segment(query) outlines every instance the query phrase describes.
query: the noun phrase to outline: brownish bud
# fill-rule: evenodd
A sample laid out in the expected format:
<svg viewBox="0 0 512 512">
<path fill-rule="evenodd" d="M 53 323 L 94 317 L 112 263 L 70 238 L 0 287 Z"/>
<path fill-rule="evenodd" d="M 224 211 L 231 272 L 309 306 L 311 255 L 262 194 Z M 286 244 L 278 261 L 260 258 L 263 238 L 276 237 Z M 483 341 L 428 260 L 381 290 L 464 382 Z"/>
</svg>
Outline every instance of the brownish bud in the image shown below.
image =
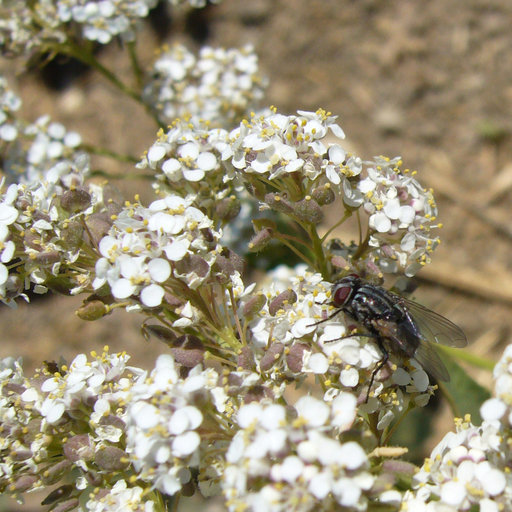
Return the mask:
<svg viewBox="0 0 512 512">
<path fill-rule="evenodd" d="M 63 451 L 66 458 L 72 462 L 75 462 L 79 460 L 88 461 L 92 460 L 94 456 L 94 449 L 88 434 L 83 434 L 79 435 L 76 435 L 68 439 L 64 444 Z"/>
<path fill-rule="evenodd" d="M 278 194 L 274 193 L 269 193 L 265 195 L 264 200 L 272 210 L 278 211 L 287 214 L 292 214 L 294 210 L 293 205 L 289 201 Z"/>
<path fill-rule="evenodd" d="M 261 250 L 266 247 L 273 238 L 274 231 L 270 228 L 263 228 L 254 236 L 253 236 L 248 245 L 249 250 L 252 252 L 256 252 Z"/>
<path fill-rule="evenodd" d="M 264 355 L 261 359 L 260 364 L 260 369 L 263 371 L 268 371 L 273 367 L 275 363 L 280 357 L 284 351 L 285 346 L 281 343 L 277 342 L 272 344 L 267 350 Z"/>
<path fill-rule="evenodd" d="M 109 231 L 113 223 L 110 215 L 106 212 L 100 212 L 89 215 L 85 221 L 88 228 L 89 233 L 92 239 L 91 242 L 97 246 L 101 240 Z"/>
<path fill-rule="evenodd" d="M 248 346 L 243 346 L 238 355 L 237 366 L 245 370 L 254 370 L 255 366 L 254 355 L 252 351 Z"/>
<path fill-rule="evenodd" d="M 61 230 L 61 238 L 65 243 L 74 247 L 79 247 L 83 240 L 83 233 L 84 229 L 82 223 L 75 221 L 73 221 L 68 223 L 66 227 Z"/>
<path fill-rule="evenodd" d="M 257 293 L 250 298 L 244 305 L 243 309 L 243 313 L 244 317 L 252 317 L 263 308 L 267 301 L 266 297 L 261 293 Z"/>
<path fill-rule="evenodd" d="M 34 475 L 24 475 L 14 481 L 13 486 L 15 491 L 22 493 L 34 488 L 35 484 L 39 482 L 39 478 Z"/>
<path fill-rule="evenodd" d="M 217 218 L 225 223 L 229 222 L 238 216 L 241 209 L 240 203 L 235 196 L 230 196 L 223 199 L 216 203 L 215 208 L 216 218 Z"/>
<path fill-rule="evenodd" d="M 120 471 L 126 468 L 129 464 L 128 458 L 126 455 L 125 451 L 113 446 L 106 446 L 98 449 L 95 455 L 95 462 L 99 468 L 108 471 Z"/>
<path fill-rule="evenodd" d="M 108 306 L 99 300 L 90 300 L 92 301 L 85 302 L 75 313 L 80 319 L 88 321 L 93 321 L 98 319 L 110 313 Z"/>
<path fill-rule="evenodd" d="M 266 398 L 274 398 L 271 389 L 262 385 L 255 385 L 250 388 L 244 396 L 244 403 L 249 403 L 254 401 L 258 402 Z"/>
<path fill-rule="evenodd" d="M 316 201 L 309 196 L 300 201 L 294 204 L 294 213 L 296 217 L 305 222 L 309 222 L 315 224 L 320 223 L 323 219 L 323 213 L 320 207 Z"/>
<path fill-rule="evenodd" d="M 181 260 L 176 262 L 176 271 L 180 274 L 189 274 L 194 273 L 200 277 L 205 277 L 208 273 L 210 268 L 208 264 L 204 259 L 199 256 L 195 254 L 189 254 Z"/>
<path fill-rule="evenodd" d="M 329 183 L 324 185 L 317 187 L 312 191 L 312 198 L 321 206 L 331 204 L 335 201 L 336 197 Z"/>
<path fill-rule="evenodd" d="M 271 316 L 275 316 L 277 312 L 281 309 L 286 305 L 295 303 L 297 299 L 296 293 L 293 290 L 289 289 L 282 292 L 270 302 L 269 307 L 269 312 Z"/>
<path fill-rule="evenodd" d="M 91 195 L 85 189 L 81 188 L 77 188 L 75 189 L 66 191 L 60 198 L 61 207 L 65 210 L 71 213 L 77 213 L 86 209 L 91 203 Z"/>
<path fill-rule="evenodd" d="M 286 360 L 288 367 L 292 372 L 297 373 L 301 372 L 303 368 L 303 355 L 305 351 L 310 349 L 310 347 L 303 343 L 295 343 L 290 347 L 289 351 L 286 355 Z"/>
<path fill-rule="evenodd" d="M 78 507 L 79 503 L 79 499 L 77 498 L 72 498 L 70 499 L 62 502 L 52 508 L 52 512 L 68 512 L 72 510 L 76 510 Z"/>
<path fill-rule="evenodd" d="M 38 253 L 33 260 L 41 265 L 52 265 L 60 261 L 60 255 L 58 251 L 53 250 L 51 251 L 47 251 Z"/>
<path fill-rule="evenodd" d="M 204 355 L 206 351 L 200 339 L 193 335 L 186 334 L 176 339 L 171 350 L 171 352 L 176 362 L 188 368 L 192 368 L 198 364 L 204 363 Z"/>
<path fill-rule="evenodd" d="M 71 460 L 64 459 L 57 463 L 48 467 L 45 471 L 42 480 L 45 486 L 48 486 L 53 484 L 60 480 L 64 474 L 69 472 L 72 466 Z"/>
</svg>

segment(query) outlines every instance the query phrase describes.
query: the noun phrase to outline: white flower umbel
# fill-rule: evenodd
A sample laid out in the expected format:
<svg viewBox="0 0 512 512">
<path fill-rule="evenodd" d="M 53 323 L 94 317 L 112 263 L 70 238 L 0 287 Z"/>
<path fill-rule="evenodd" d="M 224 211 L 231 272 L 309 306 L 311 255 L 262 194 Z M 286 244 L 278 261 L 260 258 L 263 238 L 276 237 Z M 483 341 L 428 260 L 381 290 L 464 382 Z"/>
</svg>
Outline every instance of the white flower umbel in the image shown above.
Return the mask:
<svg viewBox="0 0 512 512">
<path fill-rule="evenodd" d="M 216 390 L 219 376 L 213 369 L 201 370 L 199 366 L 192 370 L 185 379 L 179 377 L 179 370 L 171 356 L 163 355 L 158 358 L 155 368 L 148 379 L 133 388 L 128 410 L 127 429 L 127 451 L 140 478 L 151 483 L 153 487 L 169 495 L 175 495 L 191 478 L 191 469 L 199 466 L 202 451 L 208 444 L 201 448 L 202 440 L 199 430 L 204 420 L 204 416 L 216 413 L 216 397 L 220 396 Z"/>
<path fill-rule="evenodd" d="M 86 502 L 85 507 L 88 512 L 114 512 L 118 511 L 137 512 L 151 512 L 156 511 L 155 502 L 145 497 L 145 489 L 137 486 L 133 487 L 129 487 L 125 480 L 118 480 L 111 489 L 100 489 L 96 488 L 94 492 L 90 493 L 90 499 Z"/>
<path fill-rule="evenodd" d="M 320 274 L 313 274 L 299 267 L 295 272 L 279 267 L 274 274 L 268 275 L 271 282 L 268 288 L 262 290 L 266 300 L 253 318 L 248 318 L 250 347 L 259 369 L 272 381 L 278 383 L 292 377 L 300 381 L 313 373 L 323 384 L 326 390 L 325 399 L 330 400 L 344 390 L 356 395 L 361 403 L 361 409 L 367 412 L 378 412 L 378 429 L 384 429 L 402 412 L 407 409 L 410 399 L 418 406 L 425 406 L 433 392 L 426 373 L 416 362 L 403 360 L 390 352 L 390 360 L 375 377 L 374 387 L 370 390 L 368 403 L 363 403 L 368 393 L 368 385 L 374 370 L 384 356 L 373 338 L 350 333 L 356 326 L 341 312 L 328 320 L 335 310 L 330 304 L 331 284 L 322 280 Z M 282 279 L 286 277 L 289 285 L 285 288 Z"/>
<path fill-rule="evenodd" d="M 2 429 L 2 463 L 0 471 L 0 490 L 17 496 L 21 493 L 53 486 L 74 470 L 74 485 L 66 490 L 65 498 L 69 507 L 73 504 L 77 505 L 81 494 L 92 481 L 97 488 L 109 489 L 111 480 L 101 478 L 100 474 L 114 472 L 121 474 L 128 468 L 125 445 L 125 408 L 130 399 L 130 388 L 147 375 L 143 370 L 127 365 L 128 356 L 124 354 L 109 354 L 107 347 L 101 355 L 93 353 L 90 360 L 83 354 L 77 356 L 69 366 L 50 363 L 32 379 L 23 378 L 19 363 L 6 361 L 0 366 L 0 386 L 4 399 L 0 401 L 0 410 Z"/>
<path fill-rule="evenodd" d="M 245 510 L 250 511 L 270 510 L 275 511 L 307 511 L 337 505 L 356 510 L 365 510 L 367 502 L 366 495 L 373 485 L 374 477 L 370 474 L 368 458 L 363 448 L 355 441 L 344 442 L 340 437 L 343 431 L 350 428 L 351 423 L 345 423 L 341 429 L 336 423 L 335 401 L 329 404 L 308 396 L 300 399 L 290 411 L 278 404 L 252 403 L 241 407 L 235 417 L 240 430 L 234 437 L 227 453 L 227 465 L 222 482 L 223 491 L 229 511 Z M 345 414 L 355 416 L 355 398 L 350 409 L 347 401 Z"/>
<path fill-rule="evenodd" d="M 153 107 L 162 123 L 169 123 L 180 117 L 188 117 L 195 122 L 200 120 L 208 121 L 213 126 L 230 127 L 254 110 L 261 108 L 259 104 L 263 96 L 265 81 L 259 74 L 257 57 L 250 45 L 240 49 L 230 49 L 203 47 L 197 57 L 182 45 L 176 45 L 170 48 L 164 49 L 153 66 L 149 83 L 145 87 L 143 95 L 146 102 Z"/>
<path fill-rule="evenodd" d="M 170 280 L 178 279 L 186 283 L 190 288 L 195 289 L 209 276 L 211 267 L 218 253 L 217 246 L 218 234 L 212 230 L 212 221 L 194 206 L 194 196 L 185 198 L 175 195 L 168 195 L 163 199 L 155 201 L 146 208 L 137 203 L 128 205 L 117 215 L 109 234 L 100 241 L 99 248 L 102 257 L 96 261 L 96 277 L 93 282 L 93 288 L 98 289 L 107 283 L 115 299 L 121 300 L 138 296 L 142 305 L 146 307 L 154 307 L 160 305 L 164 296 L 166 283 Z"/>
</svg>

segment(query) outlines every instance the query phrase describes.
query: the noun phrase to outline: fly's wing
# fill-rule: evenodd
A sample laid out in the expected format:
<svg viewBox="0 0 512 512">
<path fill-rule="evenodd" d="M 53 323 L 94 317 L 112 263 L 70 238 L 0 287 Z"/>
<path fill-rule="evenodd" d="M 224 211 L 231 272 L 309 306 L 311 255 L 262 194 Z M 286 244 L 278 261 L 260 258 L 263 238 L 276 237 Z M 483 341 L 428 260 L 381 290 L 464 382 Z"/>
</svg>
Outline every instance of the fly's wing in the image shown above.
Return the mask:
<svg viewBox="0 0 512 512">
<path fill-rule="evenodd" d="M 467 338 L 461 329 L 451 321 L 421 305 L 415 302 L 394 294 L 398 304 L 399 304 L 410 314 L 411 318 L 416 325 L 420 335 L 423 340 L 433 343 L 437 343 L 448 346 L 460 348 L 467 345 Z M 435 356 L 439 359 L 436 352 Z"/>
<path fill-rule="evenodd" d="M 413 357 L 419 362 L 426 372 L 430 374 L 438 380 L 446 382 L 450 382 L 450 377 L 448 371 L 442 362 L 433 345 L 429 343 L 425 342 L 419 345 Z"/>
</svg>

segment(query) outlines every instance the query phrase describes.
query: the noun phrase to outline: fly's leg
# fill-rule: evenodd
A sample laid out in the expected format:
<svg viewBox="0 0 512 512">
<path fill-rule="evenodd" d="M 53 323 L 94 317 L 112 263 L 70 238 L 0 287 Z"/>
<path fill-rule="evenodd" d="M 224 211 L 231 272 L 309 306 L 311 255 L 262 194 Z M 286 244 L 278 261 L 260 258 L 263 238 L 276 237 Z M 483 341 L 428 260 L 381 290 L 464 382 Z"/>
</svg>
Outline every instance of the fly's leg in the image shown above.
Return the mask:
<svg viewBox="0 0 512 512">
<path fill-rule="evenodd" d="M 383 355 L 382 359 L 378 362 L 372 373 L 365 401 L 366 404 L 369 398 L 369 394 L 373 385 L 376 375 L 383 367 L 387 363 L 389 359 L 389 354 L 382 342 L 381 338 L 377 336 L 377 343 Z"/>
</svg>

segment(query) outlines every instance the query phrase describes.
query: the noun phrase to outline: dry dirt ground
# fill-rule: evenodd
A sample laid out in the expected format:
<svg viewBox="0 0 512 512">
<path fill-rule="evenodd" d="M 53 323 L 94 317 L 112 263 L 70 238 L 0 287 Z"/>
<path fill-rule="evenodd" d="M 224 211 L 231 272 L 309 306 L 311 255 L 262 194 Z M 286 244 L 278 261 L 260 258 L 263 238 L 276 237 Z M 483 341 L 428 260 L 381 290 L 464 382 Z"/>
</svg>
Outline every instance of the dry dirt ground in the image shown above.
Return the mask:
<svg viewBox="0 0 512 512">
<path fill-rule="evenodd" d="M 191 19 L 174 10 L 164 42 L 180 41 L 197 48 L 199 37 L 206 45 L 231 47 L 252 42 L 259 56 L 261 69 L 270 78 L 267 101 L 285 113 L 322 107 L 338 115 L 352 147 L 363 157 L 402 155 L 406 166 L 417 170 L 420 181 L 434 188 L 443 225 L 443 240 L 432 265 L 421 272 L 423 282 L 415 297 L 461 325 L 470 338 L 470 351 L 495 360 L 511 339 L 512 273 L 512 117 L 512 3 L 507 0 L 410 0 L 406 1 L 352 0 L 226 0 Z M 118 313 L 97 323 L 82 323 L 72 313 L 81 300 L 50 296 L 14 310 L 0 307 L 1 343 L 0 356 L 23 355 L 27 368 L 35 368 L 45 359 L 72 358 L 77 352 L 101 349 L 104 344 L 133 354 L 134 364 L 150 367 L 160 349 L 154 341 L 148 345 L 140 337 L 137 316 Z M 155 130 L 142 111 L 95 74 L 85 74 L 60 91 L 47 88 L 36 72 L 21 73 L 22 61 L 0 61 L 0 70 L 6 73 L 13 88 L 23 97 L 25 118 L 32 119 L 45 113 L 80 133 L 87 142 L 138 155 L 154 140 Z M 141 35 L 143 60 L 150 64 L 155 47 L 162 42 L 147 25 Z M 115 44 L 102 51 L 100 60 L 114 62 L 127 72 L 129 65 Z M 112 172 L 126 173 L 128 168 L 97 159 L 94 166 L 109 165 Z M 472 369 L 472 374 L 482 383 L 490 385 L 489 372 Z M 133 195 L 133 185 L 120 185 Z"/>
</svg>

